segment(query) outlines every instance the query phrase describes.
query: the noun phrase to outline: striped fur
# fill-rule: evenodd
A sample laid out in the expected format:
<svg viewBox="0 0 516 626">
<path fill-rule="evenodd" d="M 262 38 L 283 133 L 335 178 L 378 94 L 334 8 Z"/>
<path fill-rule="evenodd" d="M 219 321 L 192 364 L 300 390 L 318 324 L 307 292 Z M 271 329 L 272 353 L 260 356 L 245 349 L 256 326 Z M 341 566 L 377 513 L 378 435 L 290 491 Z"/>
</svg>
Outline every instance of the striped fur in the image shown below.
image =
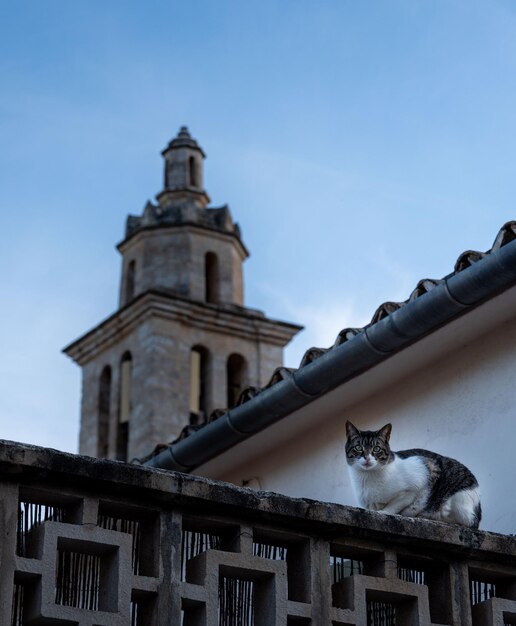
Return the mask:
<svg viewBox="0 0 516 626">
<path fill-rule="evenodd" d="M 481 508 L 478 482 L 470 470 L 456 460 L 422 449 L 415 449 L 393 452 L 389 444 L 392 427 L 388 424 L 378 431 L 361 431 L 348 421 L 346 425 L 347 433 L 346 456 L 354 489 L 361 506 L 379 512 L 432 519 L 478 528 L 481 518 Z"/>
</svg>

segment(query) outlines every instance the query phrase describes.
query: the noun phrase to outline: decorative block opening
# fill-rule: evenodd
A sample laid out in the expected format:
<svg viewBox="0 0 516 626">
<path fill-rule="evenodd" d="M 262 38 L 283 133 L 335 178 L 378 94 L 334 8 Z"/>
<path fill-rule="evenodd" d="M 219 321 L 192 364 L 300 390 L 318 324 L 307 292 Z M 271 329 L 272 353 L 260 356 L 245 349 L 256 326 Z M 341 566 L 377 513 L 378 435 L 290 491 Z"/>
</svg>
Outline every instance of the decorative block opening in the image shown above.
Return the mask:
<svg viewBox="0 0 516 626">
<path fill-rule="evenodd" d="M 206 622 L 206 607 L 204 604 L 196 603 L 192 601 L 183 599 L 181 613 L 180 626 L 205 626 Z"/>
<path fill-rule="evenodd" d="M 13 592 L 13 596 L 11 616 L 11 626 L 23 626 L 24 622 L 24 614 L 25 592 L 26 587 L 24 584 L 15 582 Z"/>
<path fill-rule="evenodd" d="M 417 597 L 405 594 L 391 593 L 372 589 L 366 591 L 367 626 L 410 626 L 419 622 L 418 602 Z"/>
<path fill-rule="evenodd" d="M 139 597 L 135 598 L 133 594 L 130 609 L 130 626 L 150 626 L 154 617 L 155 603 L 155 598 L 151 597 L 152 598 Z"/>
<path fill-rule="evenodd" d="M 470 568 L 469 573 L 470 599 L 472 606 L 481 603 L 494 597 L 502 598 L 510 600 L 516 600 L 516 577 L 507 575 L 502 569 L 498 571 L 494 570 L 490 571 Z"/>
<path fill-rule="evenodd" d="M 116 503 L 101 501 L 99 505 L 98 522 L 99 527 L 109 530 L 130 534 L 132 538 L 132 570 L 135 575 L 152 576 L 158 576 L 158 557 L 159 533 L 157 524 L 158 514 L 154 511 L 150 511 L 135 507 L 120 506 Z"/>
<path fill-rule="evenodd" d="M 287 547 L 272 544 L 264 543 L 259 543 L 253 542 L 253 555 L 261 558 L 274 560 L 278 560 L 287 561 Z"/>
<path fill-rule="evenodd" d="M 187 565 L 190 560 L 202 553 L 208 550 L 221 550 L 221 537 L 210 533 L 202 533 L 191 531 L 183 531 L 182 535 L 181 552 L 181 581 L 187 581 Z"/>
<path fill-rule="evenodd" d="M 332 583 L 336 583 L 345 578 L 355 575 L 362 575 L 384 577 L 386 564 L 384 552 L 372 549 L 353 546 L 342 543 L 332 543 L 330 546 L 330 566 Z"/>
<path fill-rule="evenodd" d="M 367 626 L 399 626 L 399 622 L 397 622 L 397 609 L 396 605 L 380 601 L 367 601 Z"/>
<path fill-rule="evenodd" d="M 181 550 L 181 581 L 187 581 L 187 565 L 190 560 L 202 553 L 208 550 L 221 550 L 234 552 L 239 550 L 239 527 L 231 525 L 225 525 L 214 522 L 205 522 L 202 520 L 190 519 L 183 516 Z"/>
<path fill-rule="evenodd" d="M 301 539 L 297 536 L 293 537 L 283 533 L 275 533 L 266 529 L 254 528 L 253 533 L 253 555 L 261 558 L 275 560 L 286 561 L 287 567 L 288 600 L 305 603 L 310 603 L 310 578 L 309 573 L 311 568 L 310 557 L 310 545 L 308 539 Z"/>
<path fill-rule="evenodd" d="M 91 555 L 65 550 L 58 550 L 55 603 L 60 605 L 95 611 L 99 611 L 100 583 L 100 557 L 96 555 Z"/>
<path fill-rule="evenodd" d="M 516 613 L 510 612 L 512 613 L 504 612 L 503 615 L 503 622 L 504 626 L 516 626 Z"/>
<path fill-rule="evenodd" d="M 493 597 L 497 597 L 497 586 L 495 582 L 470 578 L 470 596 L 471 604 L 474 605 L 485 601 Z"/>
<path fill-rule="evenodd" d="M 24 626 L 27 622 L 28 606 L 36 595 L 36 587 L 37 581 L 28 579 L 20 580 L 16 577 L 14 582 L 10 626 Z"/>
<path fill-rule="evenodd" d="M 330 564 L 331 582 L 334 584 L 345 578 L 355 575 L 359 575 L 364 574 L 364 564 L 362 560 L 358 559 L 352 559 L 347 557 L 335 555 L 330 555 Z"/>
<path fill-rule="evenodd" d="M 117 550 L 110 546 L 88 542 L 59 538 L 57 549 L 55 596 L 55 604 L 92 611 L 101 611 L 116 612 L 118 608 L 118 565 Z"/>
<path fill-rule="evenodd" d="M 21 557 L 34 558 L 39 558 L 37 536 L 36 529 L 46 521 L 52 521 L 66 523 L 78 523 L 80 500 L 71 498 L 60 498 L 53 494 L 31 490 L 20 490 L 18 506 L 16 554 Z"/>
<path fill-rule="evenodd" d="M 383 557 L 383 553 L 359 549 L 350 546 L 338 544 L 331 544 L 329 562 L 331 588 L 332 590 L 332 606 L 343 609 L 354 609 L 352 596 L 345 581 L 351 577 L 357 575 L 375 575 L 378 569 L 376 565 L 377 560 Z"/>
<path fill-rule="evenodd" d="M 254 626 L 255 622 L 254 611 L 254 582 L 250 580 L 244 580 L 223 576 L 219 576 L 219 626 Z"/>
<path fill-rule="evenodd" d="M 11 610 L 10 626 L 24 626 L 29 622 L 35 601 L 39 596 L 38 591 L 40 587 L 41 577 L 38 575 L 26 573 L 16 572 L 14 576 L 13 592 Z"/>
<path fill-rule="evenodd" d="M 406 582 L 428 586 L 428 591 L 429 607 L 432 623 L 439 624 L 449 624 L 452 617 L 451 597 L 449 593 L 450 581 L 449 569 L 447 565 L 424 557 L 415 557 L 398 554 L 398 567 L 397 571 L 399 579 Z"/>
<path fill-rule="evenodd" d="M 274 575 L 270 573 L 237 566 L 219 565 L 219 626 L 269 626 L 276 621 L 276 604 L 277 600 Z"/>
<path fill-rule="evenodd" d="M 403 581 L 423 585 L 428 585 L 428 572 L 419 565 L 414 563 L 402 562 L 398 561 L 398 578 Z"/>
</svg>

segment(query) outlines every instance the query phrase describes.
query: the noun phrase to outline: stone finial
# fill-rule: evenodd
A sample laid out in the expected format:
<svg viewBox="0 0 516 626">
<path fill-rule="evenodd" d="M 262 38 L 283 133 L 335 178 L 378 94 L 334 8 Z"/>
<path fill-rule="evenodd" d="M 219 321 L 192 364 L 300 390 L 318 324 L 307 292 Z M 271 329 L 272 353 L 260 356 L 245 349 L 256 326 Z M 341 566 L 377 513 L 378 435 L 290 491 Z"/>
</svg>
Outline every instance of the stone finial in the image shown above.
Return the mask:
<svg viewBox="0 0 516 626">
<path fill-rule="evenodd" d="M 198 150 L 202 155 L 204 159 L 206 155 L 195 139 L 191 135 L 188 129 L 188 127 L 183 125 L 180 129 L 176 137 L 171 140 L 168 145 L 162 153 L 164 155 L 172 149 L 181 148 L 186 147 L 191 149 Z"/>
</svg>

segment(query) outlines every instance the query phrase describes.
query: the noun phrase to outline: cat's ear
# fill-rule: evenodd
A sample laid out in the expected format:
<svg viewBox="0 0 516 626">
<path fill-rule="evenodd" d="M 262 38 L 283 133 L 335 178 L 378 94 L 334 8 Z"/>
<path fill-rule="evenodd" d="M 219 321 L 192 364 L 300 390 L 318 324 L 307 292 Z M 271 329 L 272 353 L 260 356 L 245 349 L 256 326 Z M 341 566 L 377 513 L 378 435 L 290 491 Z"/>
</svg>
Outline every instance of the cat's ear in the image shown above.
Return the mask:
<svg viewBox="0 0 516 626">
<path fill-rule="evenodd" d="M 348 420 L 346 423 L 346 432 L 347 436 L 349 439 L 358 435 L 359 435 L 359 432 L 357 428 Z"/>
<path fill-rule="evenodd" d="M 385 438 L 387 442 L 389 442 L 392 429 L 392 424 L 388 423 L 378 431 L 379 436 L 380 436 Z"/>
</svg>

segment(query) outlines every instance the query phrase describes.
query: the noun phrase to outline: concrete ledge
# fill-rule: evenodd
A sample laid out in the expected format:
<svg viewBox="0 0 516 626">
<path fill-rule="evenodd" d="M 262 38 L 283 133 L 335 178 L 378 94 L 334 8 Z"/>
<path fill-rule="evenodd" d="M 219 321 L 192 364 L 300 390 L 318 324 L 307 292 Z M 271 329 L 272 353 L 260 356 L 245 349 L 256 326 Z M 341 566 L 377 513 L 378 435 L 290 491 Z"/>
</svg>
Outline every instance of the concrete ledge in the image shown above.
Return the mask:
<svg viewBox="0 0 516 626">
<path fill-rule="evenodd" d="M 241 519 L 250 519 L 254 524 L 272 522 L 291 531 L 316 533 L 327 541 L 333 541 L 342 536 L 371 539 L 412 548 L 422 552 L 430 550 L 490 560 L 509 565 L 516 565 L 516 537 L 472 530 L 458 526 L 425 520 L 383 515 L 352 507 L 306 499 L 292 498 L 269 492 L 258 492 L 224 483 L 181 473 L 75 455 L 41 447 L 0 440 L 0 478 L 22 484 L 29 481 L 32 486 L 40 484 L 46 489 L 68 486 L 79 489 L 83 486 L 87 493 L 93 491 L 129 497 L 131 502 L 161 505 L 168 503 L 176 503 L 194 512 L 200 510 L 209 515 L 237 516 Z"/>
</svg>

